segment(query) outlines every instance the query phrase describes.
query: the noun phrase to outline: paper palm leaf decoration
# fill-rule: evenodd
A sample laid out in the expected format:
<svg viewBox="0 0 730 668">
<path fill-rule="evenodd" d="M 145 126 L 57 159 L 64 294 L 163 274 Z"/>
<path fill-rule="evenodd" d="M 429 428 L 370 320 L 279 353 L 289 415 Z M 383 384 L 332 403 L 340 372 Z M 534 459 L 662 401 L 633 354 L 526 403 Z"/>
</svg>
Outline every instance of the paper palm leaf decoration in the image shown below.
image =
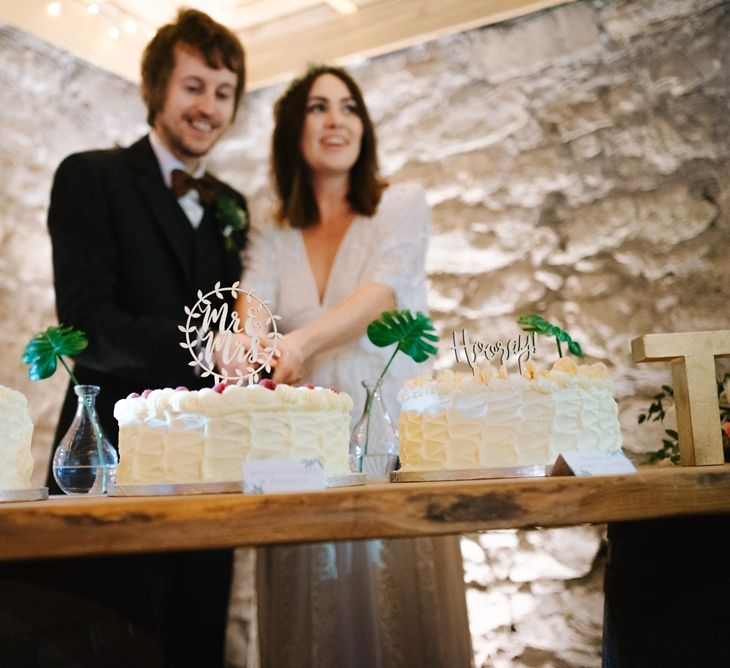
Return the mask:
<svg viewBox="0 0 730 668">
<path fill-rule="evenodd" d="M 398 344 L 395 352 L 402 351 L 418 363 L 423 362 L 432 354 L 436 353 L 437 349 L 430 343 L 438 341 L 433 325 L 429 317 L 420 312 L 413 313 L 407 310 L 383 312 L 380 318 L 368 324 L 367 333 L 370 342 L 379 347 L 386 347 L 395 343 Z"/>
<path fill-rule="evenodd" d="M 88 345 L 88 341 L 84 332 L 61 325 L 50 327 L 37 335 L 27 344 L 23 354 L 22 361 L 29 366 L 29 377 L 33 380 L 39 380 L 51 377 L 55 373 L 59 360 L 69 374 L 74 384 L 78 385 L 77 381 L 64 359 L 64 356 L 73 356 L 83 351 Z"/>
<path fill-rule="evenodd" d="M 562 353 L 561 342 L 566 343 L 570 352 L 576 356 L 582 358 L 583 354 L 580 344 L 572 339 L 568 333 L 538 315 L 519 316 L 518 322 L 524 331 L 533 332 L 542 335 L 555 337 L 557 345 L 559 356 L 562 357 Z"/>
</svg>

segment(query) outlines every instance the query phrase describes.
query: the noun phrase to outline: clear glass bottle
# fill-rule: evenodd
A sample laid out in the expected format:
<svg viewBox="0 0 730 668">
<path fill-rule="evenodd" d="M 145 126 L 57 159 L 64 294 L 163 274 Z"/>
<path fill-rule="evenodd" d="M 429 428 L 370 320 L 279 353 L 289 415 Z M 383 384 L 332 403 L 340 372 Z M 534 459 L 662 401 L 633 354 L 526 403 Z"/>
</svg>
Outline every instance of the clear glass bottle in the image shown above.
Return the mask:
<svg viewBox="0 0 730 668">
<path fill-rule="evenodd" d="M 55 480 L 63 492 L 70 495 L 102 495 L 108 492 L 109 485 L 115 481 L 118 458 L 116 451 L 100 425 L 95 406 L 96 397 L 101 389 L 94 385 L 76 385 L 74 390 L 78 398 L 77 410 L 73 421 L 69 429 L 58 445 L 54 454 L 52 470 Z"/>
<path fill-rule="evenodd" d="M 350 467 L 352 472 L 365 473 L 370 479 L 385 479 L 395 468 L 398 460 L 399 450 L 398 429 L 388 414 L 380 393 L 380 389 L 375 389 L 375 381 L 361 381 L 366 391 L 366 398 L 363 414 L 353 428 L 350 441 Z"/>
</svg>

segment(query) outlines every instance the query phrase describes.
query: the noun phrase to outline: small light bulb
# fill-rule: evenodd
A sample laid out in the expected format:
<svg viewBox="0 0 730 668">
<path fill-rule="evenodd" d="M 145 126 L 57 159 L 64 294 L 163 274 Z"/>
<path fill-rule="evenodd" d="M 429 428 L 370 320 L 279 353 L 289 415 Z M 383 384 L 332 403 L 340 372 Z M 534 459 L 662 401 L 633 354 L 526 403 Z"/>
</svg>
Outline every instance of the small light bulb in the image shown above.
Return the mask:
<svg viewBox="0 0 730 668">
<path fill-rule="evenodd" d="M 99 14 L 100 10 L 100 5 L 97 3 L 92 3 L 87 6 L 87 12 L 90 14 L 94 15 Z"/>
<path fill-rule="evenodd" d="M 135 21 L 131 19 L 126 19 L 123 24 L 124 30 L 129 34 L 135 34 L 137 30 L 137 25 Z"/>
<path fill-rule="evenodd" d="M 116 26 L 112 26 L 108 29 L 107 33 L 109 38 L 114 40 L 118 38 L 120 33 L 119 34 L 119 30 Z"/>
<path fill-rule="evenodd" d="M 332 7 L 339 12 L 343 14 L 350 14 L 354 13 L 358 11 L 358 6 L 351 0 L 327 0 L 327 3 Z"/>
<path fill-rule="evenodd" d="M 47 13 L 52 16 L 59 16 L 61 12 L 61 2 L 51 2 L 47 7 Z"/>
</svg>

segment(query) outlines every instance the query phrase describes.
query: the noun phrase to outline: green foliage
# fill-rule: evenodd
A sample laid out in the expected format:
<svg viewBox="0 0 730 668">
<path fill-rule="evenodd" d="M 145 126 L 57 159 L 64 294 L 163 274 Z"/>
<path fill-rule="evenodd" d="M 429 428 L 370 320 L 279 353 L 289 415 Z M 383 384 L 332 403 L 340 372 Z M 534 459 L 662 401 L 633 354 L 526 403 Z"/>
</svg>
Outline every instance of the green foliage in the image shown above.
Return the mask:
<svg viewBox="0 0 730 668">
<path fill-rule="evenodd" d="M 669 459 L 674 464 L 680 464 L 680 452 L 678 438 L 678 433 L 674 430 L 667 429 L 665 432 L 665 438 L 662 439 L 662 447 L 655 451 L 648 453 L 647 457 L 648 463 L 656 463 L 664 459 Z"/>
<path fill-rule="evenodd" d="M 718 381 L 717 386 L 718 397 L 721 399 L 719 404 L 721 421 L 723 423 L 730 422 L 730 371 L 724 375 L 722 380 Z"/>
<path fill-rule="evenodd" d="M 380 319 L 371 322 L 367 328 L 367 334 L 370 341 L 378 347 L 386 347 L 398 343 L 396 351 L 402 351 L 415 361 L 420 363 L 426 360 L 431 354 L 435 354 L 437 350 L 430 342 L 438 341 L 432 322 L 429 317 L 420 312 L 414 314 L 407 310 L 401 310 L 382 313 Z"/>
<path fill-rule="evenodd" d="M 680 464 L 680 449 L 677 431 L 667 429 L 662 440 L 662 447 L 655 451 L 648 453 L 647 457 L 649 463 L 655 463 L 664 459 L 668 459 L 674 464 Z M 666 415 L 664 400 L 673 400 L 674 395 L 673 388 L 668 385 L 662 385 L 662 391 L 653 397 L 652 401 L 647 410 L 639 414 L 638 419 L 639 424 L 651 421 L 663 421 Z M 726 373 L 721 381 L 717 381 L 717 386 L 721 423 L 730 422 L 730 405 L 723 402 L 729 399 L 725 390 L 726 386 L 730 387 L 730 373 Z"/>
<path fill-rule="evenodd" d="M 22 361 L 29 366 L 29 377 L 33 380 L 39 380 L 51 377 L 55 373 L 59 360 L 66 369 L 75 384 L 78 383 L 65 362 L 63 357 L 76 355 L 88 347 L 88 341 L 84 332 L 60 325 L 50 327 L 37 335 L 27 344 L 23 354 Z"/>
<path fill-rule="evenodd" d="M 569 334 L 560 328 L 552 324 L 538 315 L 519 316 L 518 322 L 524 331 L 531 332 L 546 336 L 553 336 L 556 340 L 559 356 L 562 357 L 562 353 L 561 342 L 566 343 L 570 352 L 574 355 L 581 358 L 583 357 L 582 349 L 579 343 L 573 340 Z"/>
<path fill-rule="evenodd" d="M 662 385 L 662 392 L 654 396 L 653 400 L 646 412 L 638 415 L 638 423 L 641 424 L 647 421 L 663 421 L 665 414 L 663 400 L 673 398 L 673 387 L 666 385 Z"/>
</svg>

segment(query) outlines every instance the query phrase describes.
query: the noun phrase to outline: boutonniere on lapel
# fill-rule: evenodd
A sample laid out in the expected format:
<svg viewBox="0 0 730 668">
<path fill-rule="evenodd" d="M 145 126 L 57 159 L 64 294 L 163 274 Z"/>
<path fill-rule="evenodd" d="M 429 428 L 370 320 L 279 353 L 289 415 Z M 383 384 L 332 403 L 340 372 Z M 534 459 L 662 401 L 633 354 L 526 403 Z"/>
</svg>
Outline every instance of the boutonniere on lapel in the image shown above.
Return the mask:
<svg viewBox="0 0 730 668">
<path fill-rule="evenodd" d="M 214 218 L 219 227 L 220 232 L 224 239 L 225 247 L 229 251 L 233 251 L 240 250 L 243 246 L 246 231 L 249 225 L 249 214 L 234 197 L 226 195 L 222 195 L 216 199 L 214 207 Z"/>
</svg>

